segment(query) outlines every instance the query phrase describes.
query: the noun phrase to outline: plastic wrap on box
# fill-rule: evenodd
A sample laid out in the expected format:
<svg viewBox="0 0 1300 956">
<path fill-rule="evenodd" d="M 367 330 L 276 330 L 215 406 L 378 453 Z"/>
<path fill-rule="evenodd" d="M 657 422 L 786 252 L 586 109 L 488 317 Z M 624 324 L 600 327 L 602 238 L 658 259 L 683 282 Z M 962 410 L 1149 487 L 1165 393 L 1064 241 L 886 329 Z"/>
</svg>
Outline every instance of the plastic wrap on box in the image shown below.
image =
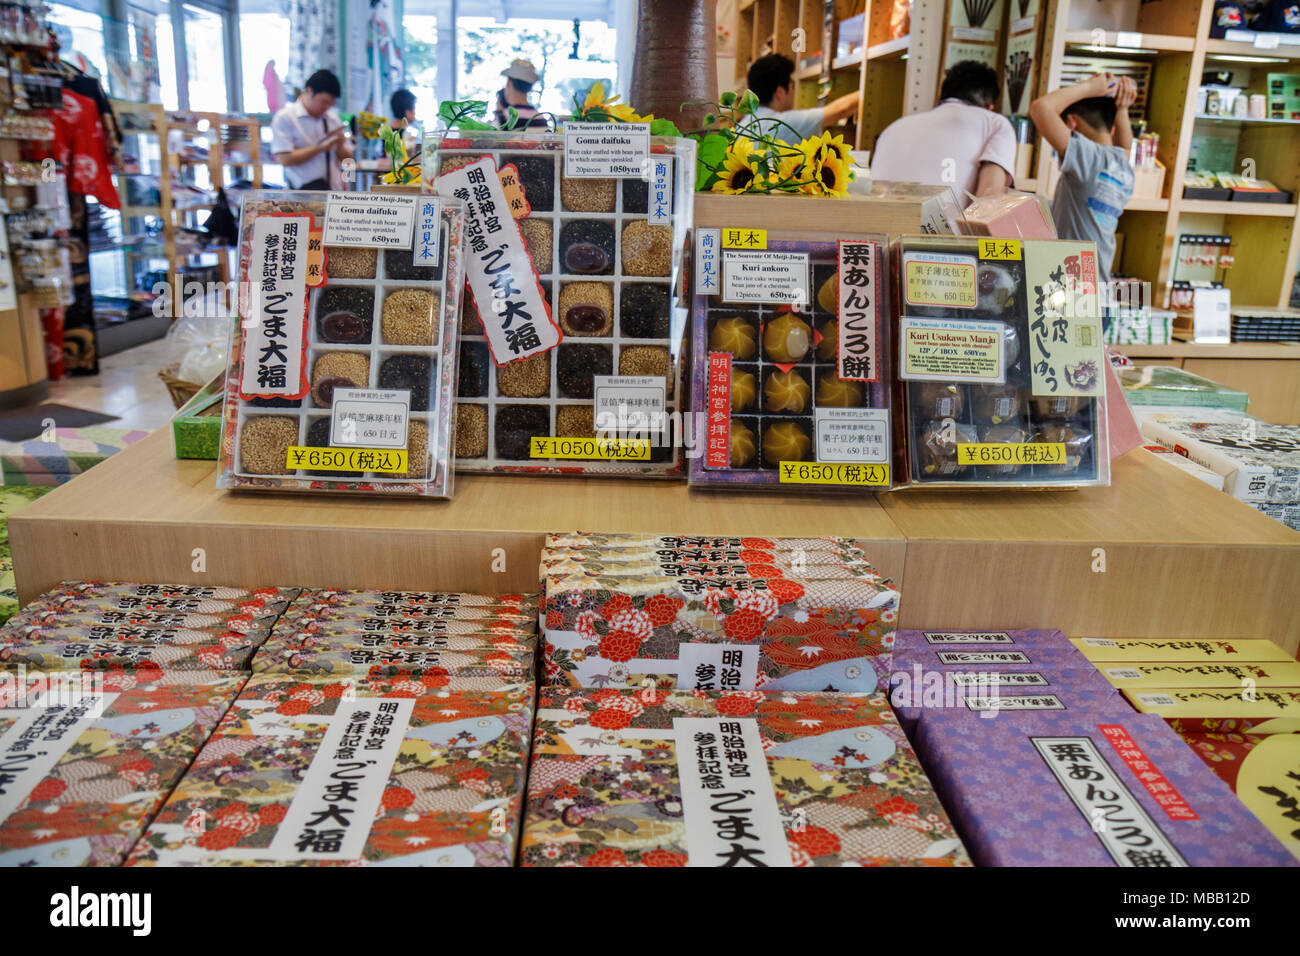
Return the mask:
<svg viewBox="0 0 1300 956">
<path fill-rule="evenodd" d="M 458 322 L 465 252 L 463 244 L 464 206 L 455 200 L 382 194 L 252 191 L 245 195 L 240 240 L 240 277 L 248 286 L 232 329 L 217 485 L 222 488 L 448 497 L 452 494 L 452 439 Z"/>
<path fill-rule="evenodd" d="M 1093 662 L 1172 661 L 1191 662 L 1199 661 L 1232 662 L 1267 661 L 1282 662 L 1296 659 L 1277 644 L 1265 639 L 1224 640 L 1176 639 L 1124 639 L 1076 638 L 1070 640 L 1087 659 Z"/>
<path fill-rule="evenodd" d="M 695 277 L 691 411 L 699 427 L 689 456 L 691 485 L 730 487 L 752 485 L 789 490 L 856 488 L 861 492 L 888 487 L 891 456 L 889 322 L 885 239 L 881 236 L 844 234 L 813 242 L 768 229 L 763 248 L 727 248 L 726 236 L 744 229 L 697 229 L 697 246 L 712 243 L 714 268 Z M 783 271 L 784 281 L 765 288 L 761 277 L 769 259 Z M 789 287 L 789 275 L 796 275 L 801 301 L 776 295 Z"/>
<path fill-rule="evenodd" d="M 19 684 L 17 674 L 0 673 L 0 762 L 7 772 L 0 793 L 0 866 L 111 866 L 120 864 L 238 693 L 245 676 L 198 673 L 186 676 L 118 672 L 109 674 L 67 674 L 68 681 L 29 680 Z M 40 735 L 38 747 L 28 746 L 32 734 Z"/>
<path fill-rule="evenodd" d="M 965 850 L 883 697 L 853 694 L 678 692 L 541 688 L 520 860 L 523 866 L 722 866 L 969 865 Z M 737 837 L 736 819 L 748 822 L 746 838 Z"/>
<path fill-rule="evenodd" d="M 1247 503 L 1300 504 L 1300 426 L 1281 426 L 1247 421 L 1243 423 L 1202 422 L 1191 420 L 1158 420 L 1148 417 L 1142 424 L 1143 435 L 1224 477 L 1224 491 Z"/>
<path fill-rule="evenodd" d="M 1128 366 L 1116 370 L 1129 401 L 1134 404 L 1148 406 L 1186 406 L 1223 408 L 1246 412 L 1249 398 L 1246 392 L 1223 385 L 1180 368 L 1163 366 Z"/>
<path fill-rule="evenodd" d="M 780 577 L 734 576 L 721 578 L 648 574 L 636 577 L 592 576 L 547 577 L 544 609 L 544 683 L 574 686 L 642 686 L 647 679 L 662 687 L 721 689 L 873 691 L 887 679 L 899 596 L 892 583 L 876 574 L 840 580 L 818 580 L 800 576 Z"/>
<path fill-rule="evenodd" d="M 548 132 L 457 131 L 426 136 L 422 179 L 425 192 L 468 197 L 467 307 L 463 311 L 455 446 L 458 470 L 675 477 L 684 474 L 679 426 L 683 400 L 688 303 L 681 296 L 693 214 L 695 143 L 686 139 L 651 137 L 646 169 L 622 178 L 597 179 L 566 176 L 565 135 Z M 603 411 L 616 418 L 620 404 L 659 417 L 654 427 L 607 436 L 644 438 L 632 455 L 596 442 Z"/>
<path fill-rule="evenodd" d="M 976 198 L 963 212 L 963 232 L 968 235 L 1020 239 L 1057 239 L 1056 229 L 1045 197 L 1034 194 L 1012 191 L 1001 195 Z"/>
<path fill-rule="evenodd" d="M 295 675 L 254 675 L 133 851 L 127 865 L 311 865 L 512 866 L 524 793 L 534 689 L 528 682 L 502 690 L 476 691 L 442 675 L 375 680 L 306 678 Z"/>
<path fill-rule="evenodd" d="M 895 240 L 891 252 L 895 354 L 895 484 L 965 487 L 1061 486 L 1109 485 L 1109 445 L 1106 427 L 1104 354 L 1095 244 L 1077 241 L 911 237 Z"/>
<path fill-rule="evenodd" d="M 976 863 L 985 866 L 1293 866 L 1292 857 L 1161 719 L 1143 715 L 1021 714 L 1013 721 L 952 712 L 928 714 L 921 726 L 916 746 Z"/>
</svg>

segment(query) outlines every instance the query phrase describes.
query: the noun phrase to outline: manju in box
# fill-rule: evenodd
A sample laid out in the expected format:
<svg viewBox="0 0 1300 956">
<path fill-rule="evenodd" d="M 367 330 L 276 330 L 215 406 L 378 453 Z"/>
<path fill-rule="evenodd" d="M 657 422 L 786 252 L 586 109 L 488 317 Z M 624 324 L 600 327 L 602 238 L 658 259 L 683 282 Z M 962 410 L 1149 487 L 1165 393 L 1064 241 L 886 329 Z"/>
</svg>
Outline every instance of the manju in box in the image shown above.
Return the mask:
<svg viewBox="0 0 1300 956">
<path fill-rule="evenodd" d="M 970 865 L 964 847 L 883 697 L 854 694 L 541 689 L 520 858 L 523 866 L 727 866 Z"/>
<path fill-rule="evenodd" d="M 70 673 L 54 680 L 8 672 L 0 678 L 0 866 L 111 866 L 120 864 L 238 693 L 244 677 L 206 673 L 182 677 L 128 673 Z"/>
<path fill-rule="evenodd" d="M 291 675 L 254 675 L 133 851 L 127 865 L 312 865 L 511 866 L 515 860 L 532 719 L 533 685 L 526 683 L 495 691 L 472 690 L 440 674 L 374 680 L 305 678 Z"/>
</svg>

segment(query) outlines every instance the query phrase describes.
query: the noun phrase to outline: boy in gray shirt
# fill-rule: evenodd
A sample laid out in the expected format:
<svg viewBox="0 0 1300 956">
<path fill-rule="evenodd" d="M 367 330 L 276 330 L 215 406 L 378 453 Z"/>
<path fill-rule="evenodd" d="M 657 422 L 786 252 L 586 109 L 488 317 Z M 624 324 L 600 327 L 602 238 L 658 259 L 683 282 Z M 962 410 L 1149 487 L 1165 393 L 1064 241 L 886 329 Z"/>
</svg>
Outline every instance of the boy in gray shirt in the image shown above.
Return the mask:
<svg viewBox="0 0 1300 956">
<path fill-rule="evenodd" d="M 1134 174 L 1127 158 L 1133 139 L 1128 110 L 1136 99 L 1136 87 L 1131 79 L 1106 73 L 1095 75 L 1078 84 L 1046 94 L 1032 103 L 1028 112 L 1037 129 L 1061 158 L 1061 175 L 1053 202 L 1053 214 L 1059 239 L 1094 240 L 1097 246 L 1101 302 L 1109 302 L 1107 291 L 1116 246 L 1115 233 L 1118 219 L 1134 190 Z"/>
</svg>

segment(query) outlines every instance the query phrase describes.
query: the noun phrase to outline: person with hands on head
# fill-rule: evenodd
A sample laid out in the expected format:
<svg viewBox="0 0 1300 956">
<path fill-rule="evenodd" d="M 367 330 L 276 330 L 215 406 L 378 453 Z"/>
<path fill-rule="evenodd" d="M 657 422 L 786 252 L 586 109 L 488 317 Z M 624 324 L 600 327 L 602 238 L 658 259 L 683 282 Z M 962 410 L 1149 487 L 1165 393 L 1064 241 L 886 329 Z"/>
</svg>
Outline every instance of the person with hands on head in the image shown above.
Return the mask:
<svg viewBox="0 0 1300 956">
<path fill-rule="evenodd" d="M 344 188 L 341 161 L 354 155 L 347 128 L 333 108 L 341 92 L 339 79 L 329 70 L 318 70 L 307 79 L 301 97 L 279 109 L 272 120 L 272 152 L 274 160 L 283 166 L 287 186 L 292 189 L 315 190 L 340 190 Z"/>
<path fill-rule="evenodd" d="M 1133 139 L 1128 110 L 1137 99 L 1136 86 L 1130 78 L 1101 72 L 1077 84 L 1047 94 L 1031 103 L 1029 114 L 1036 128 L 1059 155 L 1061 174 L 1053 202 L 1053 215 L 1059 239 L 1095 240 L 1098 250 L 1098 269 L 1103 303 L 1109 301 L 1103 292 L 1109 282 L 1116 245 L 1115 233 L 1118 220 L 1134 190 L 1134 173 L 1128 158 Z"/>
</svg>

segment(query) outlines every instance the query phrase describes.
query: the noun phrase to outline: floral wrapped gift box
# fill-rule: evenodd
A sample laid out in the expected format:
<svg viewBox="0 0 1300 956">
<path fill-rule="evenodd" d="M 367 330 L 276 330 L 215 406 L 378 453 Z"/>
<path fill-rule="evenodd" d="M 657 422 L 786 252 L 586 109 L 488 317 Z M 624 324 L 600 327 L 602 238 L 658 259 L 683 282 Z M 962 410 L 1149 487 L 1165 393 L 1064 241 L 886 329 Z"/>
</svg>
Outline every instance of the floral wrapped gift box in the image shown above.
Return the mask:
<svg viewBox="0 0 1300 956">
<path fill-rule="evenodd" d="M 119 670 L 164 672 L 189 670 L 246 671 L 255 647 L 242 635 L 232 635 L 217 643 L 180 645 L 140 641 L 108 641 L 86 640 L 36 644 L 0 644 L 0 672 L 23 666 L 30 670 Z"/>
<path fill-rule="evenodd" d="M 253 660 L 252 669 L 257 673 L 351 676 L 369 677 L 408 674 L 417 676 L 427 673 L 438 673 L 457 678 L 488 678 L 510 683 L 533 681 L 535 672 L 534 652 L 530 649 L 449 650 L 429 647 L 418 643 L 391 643 L 377 647 L 278 649 L 263 648 Z"/>
<path fill-rule="evenodd" d="M 521 854 L 523 866 L 716 866 L 969 865 L 965 851 L 883 697 L 850 694 L 678 692 L 541 688 Z"/>
<path fill-rule="evenodd" d="M 321 622 L 371 617 L 425 617 L 461 620 L 475 620 L 487 618 L 528 620 L 537 618 L 538 596 L 534 594 L 489 595 L 451 592 L 412 592 L 353 589 L 304 589 L 285 615 L 284 623 L 299 626 L 297 622 L 313 620 Z"/>
<path fill-rule="evenodd" d="M 78 611 L 158 611 L 192 614 L 212 614 L 232 622 L 282 614 L 299 595 L 301 589 L 294 587 L 247 588 L 223 586 L 125 583 L 88 581 L 84 582 L 65 582 L 33 601 L 26 610 L 52 610 L 60 608 Z"/>
<path fill-rule="evenodd" d="M 197 673 L 182 679 L 120 672 L 105 675 L 83 674 L 84 679 L 50 688 L 27 682 L 23 688 L 11 684 L 0 707 L 0 821 L 0 866 L 108 866 L 120 864 L 159 806 L 182 775 L 242 686 L 244 677 Z"/>
<path fill-rule="evenodd" d="M 522 806 L 534 689 L 528 682 L 495 691 L 470 690 L 453 678 L 430 674 L 418 678 L 343 680 L 255 674 L 133 851 L 127 865 L 365 865 L 512 866 Z"/>
</svg>

